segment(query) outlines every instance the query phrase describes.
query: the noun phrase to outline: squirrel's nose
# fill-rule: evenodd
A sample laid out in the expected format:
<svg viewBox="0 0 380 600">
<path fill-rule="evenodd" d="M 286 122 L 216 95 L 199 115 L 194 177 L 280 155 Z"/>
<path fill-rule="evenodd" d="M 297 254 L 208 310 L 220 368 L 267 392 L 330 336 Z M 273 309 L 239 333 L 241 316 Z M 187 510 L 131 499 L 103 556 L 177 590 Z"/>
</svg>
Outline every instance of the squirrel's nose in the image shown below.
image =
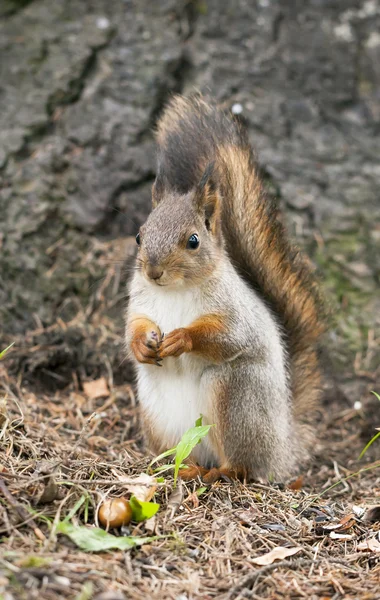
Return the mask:
<svg viewBox="0 0 380 600">
<path fill-rule="evenodd" d="M 146 270 L 147 274 L 150 279 L 157 280 L 161 277 L 163 273 L 163 269 L 161 267 L 157 266 L 153 266 L 149 264 L 148 264 L 146 268 Z"/>
</svg>

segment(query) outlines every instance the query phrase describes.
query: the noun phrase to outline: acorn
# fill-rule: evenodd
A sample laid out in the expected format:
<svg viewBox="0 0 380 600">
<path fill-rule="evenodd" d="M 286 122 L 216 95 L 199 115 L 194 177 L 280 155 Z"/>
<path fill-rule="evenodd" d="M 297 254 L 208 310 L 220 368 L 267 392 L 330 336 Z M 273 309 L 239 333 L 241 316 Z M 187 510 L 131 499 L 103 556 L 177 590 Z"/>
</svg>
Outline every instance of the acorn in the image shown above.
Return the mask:
<svg viewBox="0 0 380 600">
<path fill-rule="evenodd" d="M 132 510 L 128 501 L 124 498 L 116 498 L 112 499 L 108 499 L 100 506 L 98 514 L 99 521 L 104 527 L 117 528 L 129 523 L 132 517 Z"/>
</svg>

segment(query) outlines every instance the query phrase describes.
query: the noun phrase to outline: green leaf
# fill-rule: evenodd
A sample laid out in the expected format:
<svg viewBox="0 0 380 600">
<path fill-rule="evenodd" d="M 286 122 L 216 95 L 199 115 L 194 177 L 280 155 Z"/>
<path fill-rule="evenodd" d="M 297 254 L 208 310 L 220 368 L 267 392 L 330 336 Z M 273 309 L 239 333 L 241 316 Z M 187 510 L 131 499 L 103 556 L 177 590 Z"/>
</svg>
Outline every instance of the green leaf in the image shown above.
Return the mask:
<svg viewBox="0 0 380 600">
<path fill-rule="evenodd" d="M 375 395 L 375 396 L 380 402 L 380 395 L 377 393 L 373 391 L 371 393 Z M 1 358 L 1 354 L 0 356 Z"/>
<path fill-rule="evenodd" d="M 57 527 L 57 532 L 67 536 L 81 549 L 88 552 L 99 552 L 113 549 L 128 550 L 132 548 L 137 547 L 155 540 L 158 537 L 144 537 L 140 538 L 131 536 L 127 537 L 117 537 L 108 533 L 104 529 L 81 526 L 75 526 L 67 522 L 60 522 Z"/>
<path fill-rule="evenodd" d="M 164 452 L 152 460 L 148 467 L 150 467 L 154 464 L 162 459 L 175 454 L 174 475 L 174 487 L 176 487 L 179 469 L 184 467 L 183 462 L 190 454 L 193 449 L 208 433 L 212 425 L 203 426 L 202 424 L 203 416 L 201 415 L 196 421 L 194 427 L 185 432 L 177 446 Z M 163 472 L 169 469 L 171 465 L 163 465 L 163 467 L 155 470 L 154 472 Z"/>
<path fill-rule="evenodd" d="M 176 447 L 174 447 L 164 452 L 152 460 L 148 467 L 150 467 L 157 462 L 164 458 L 173 454 L 175 454 L 176 450 Z"/>
<path fill-rule="evenodd" d="M 178 474 L 179 469 L 181 464 L 190 454 L 193 449 L 208 433 L 212 425 L 202 426 L 197 425 L 185 432 L 176 448 L 175 464 L 174 477 L 174 487 L 176 485 Z"/>
<path fill-rule="evenodd" d="M 14 344 L 16 342 L 11 343 L 7 348 L 6 348 L 2 351 L 0 353 L 0 360 L 4 357 L 9 350 Z"/>
<path fill-rule="evenodd" d="M 136 522 L 140 522 L 148 519 L 154 516 L 158 511 L 160 507 L 160 504 L 151 502 L 144 502 L 139 500 L 134 496 L 132 495 L 129 501 L 130 506 L 132 510 L 132 520 Z"/>
<path fill-rule="evenodd" d="M 196 491 L 196 495 L 199 497 L 200 496 L 206 491 L 207 491 L 208 488 L 206 487 L 202 487 L 200 488 Z"/>
</svg>

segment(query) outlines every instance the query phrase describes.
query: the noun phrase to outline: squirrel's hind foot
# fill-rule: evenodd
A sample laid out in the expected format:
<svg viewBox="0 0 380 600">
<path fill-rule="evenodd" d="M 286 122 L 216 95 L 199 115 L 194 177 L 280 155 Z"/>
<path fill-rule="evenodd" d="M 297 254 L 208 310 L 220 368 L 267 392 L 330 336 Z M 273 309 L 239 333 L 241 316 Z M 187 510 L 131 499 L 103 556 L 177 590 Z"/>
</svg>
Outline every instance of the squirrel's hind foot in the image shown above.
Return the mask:
<svg viewBox="0 0 380 600">
<path fill-rule="evenodd" d="M 235 479 L 244 480 L 244 473 L 236 471 L 235 469 L 225 468 L 217 468 L 207 469 L 203 467 L 193 465 L 179 471 L 179 475 L 183 481 L 190 481 L 198 478 L 198 476 L 205 485 L 210 485 L 220 480 L 230 483 Z"/>
</svg>

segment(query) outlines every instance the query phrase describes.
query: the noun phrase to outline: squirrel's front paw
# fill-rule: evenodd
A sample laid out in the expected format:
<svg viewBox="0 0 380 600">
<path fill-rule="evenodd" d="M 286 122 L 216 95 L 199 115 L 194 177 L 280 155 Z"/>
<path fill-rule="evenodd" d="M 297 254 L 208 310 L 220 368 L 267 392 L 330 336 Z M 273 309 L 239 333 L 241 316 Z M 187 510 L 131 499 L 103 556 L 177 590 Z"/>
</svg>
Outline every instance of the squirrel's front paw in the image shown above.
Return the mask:
<svg viewBox="0 0 380 600">
<path fill-rule="evenodd" d="M 186 328 L 180 328 L 174 330 L 166 336 L 164 338 L 159 348 L 159 357 L 162 359 L 170 356 L 177 357 L 186 352 L 191 352 L 193 345 L 190 333 Z"/>
<path fill-rule="evenodd" d="M 160 345 L 161 335 L 157 327 L 157 330 L 149 330 L 134 336 L 131 342 L 131 349 L 137 361 L 146 364 L 154 364 L 161 367 L 160 358 L 158 354 L 158 350 Z"/>
</svg>

